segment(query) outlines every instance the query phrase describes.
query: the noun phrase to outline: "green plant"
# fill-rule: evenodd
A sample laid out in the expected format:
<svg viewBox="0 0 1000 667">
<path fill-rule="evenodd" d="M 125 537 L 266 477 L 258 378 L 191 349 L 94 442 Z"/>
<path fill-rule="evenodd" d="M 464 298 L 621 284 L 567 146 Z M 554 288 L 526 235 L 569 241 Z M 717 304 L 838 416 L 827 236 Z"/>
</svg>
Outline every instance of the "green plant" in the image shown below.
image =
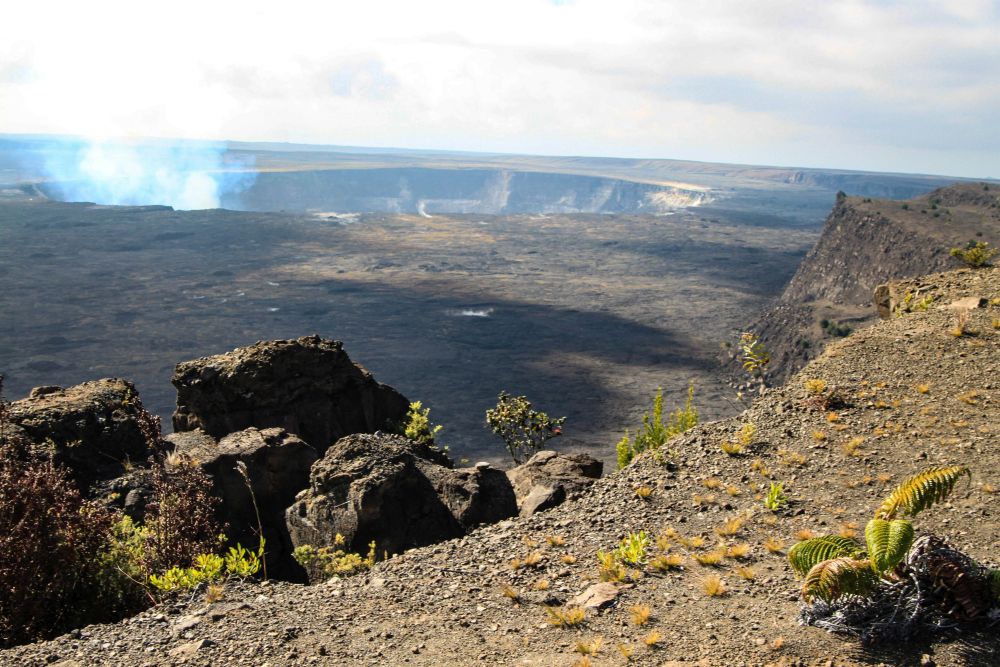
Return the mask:
<svg viewBox="0 0 1000 667">
<path fill-rule="evenodd" d="M 649 539 L 648 535 L 644 530 L 637 533 L 630 533 L 623 537 L 619 545 L 613 552 L 616 559 L 622 562 L 635 566 L 639 566 L 646 562 L 646 553 L 649 543 Z"/>
<path fill-rule="evenodd" d="M 913 516 L 936 503 L 943 501 L 962 477 L 972 477 L 969 469 L 963 466 L 929 468 L 905 480 L 886 497 L 865 528 L 865 546 L 843 536 L 829 535 L 804 540 L 788 551 L 788 560 L 793 570 L 805 578 L 802 590 L 803 597 L 808 601 L 817 598 L 829 602 L 845 595 L 866 595 L 884 577 L 897 568 L 904 560 L 914 542 L 915 532 L 910 521 L 895 518 L 899 514 Z"/>
<path fill-rule="evenodd" d="M 310 582 L 322 581 L 335 576 L 339 577 L 352 575 L 371 568 L 375 564 L 376 554 L 376 542 L 370 542 L 368 554 L 363 557 L 357 553 L 345 551 L 342 547 L 345 541 L 342 535 L 336 534 L 333 547 L 327 546 L 317 547 L 310 545 L 302 545 L 293 550 L 293 558 L 306 569 Z"/>
<path fill-rule="evenodd" d="M 404 427 L 404 434 L 407 438 L 427 447 L 436 447 L 436 437 L 443 427 L 439 425 L 432 426 L 429 418 L 430 408 L 423 408 L 421 401 L 416 401 L 409 404 L 409 410 L 406 416 L 407 421 Z"/>
<path fill-rule="evenodd" d="M 532 405 L 525 396 L 512 396 L 503 390 L 499 395 L 497 406 L 486 411 L 486 421 L 492 432 L 502 438 L 514 462 L 518 464 L 522 463 L 534 452 L 540 449 L 546 441 L 561 434 L 561 427 L 566 418 L 551 419 L 546 413 L 533 410 Z"/>
<path fill-rule="evenodd" d="M 171 567 L 160 575 L 152 574 L 149 578 L 150 585 L 159 592 L 167 594 L 179 591 L 191 590 L 202 584 L 209 584 L 233 577 L 244 579 L 254 575 L 261 569 L 263 553 L 263 542 L 258 552 L 249 551 L 239 544 L 230 548 L 225 556 L 210 553 L 198 554 L 190 567 Z"/>
<path fill-rule="evenodd" d="M 676 409 L 664 422 L 663 413 L 663 395 L 662 388 L 658 388 L 653 400 L 652 412 L 643 415 L 643 427 L 630 439 L 627 433 L 616 445 L 617 460 L 619 468 L 627 466 L 638 453 L 648 450 L 658 452 L 663 445 L 672 438 L 694 427 L 698 422 L 698 413 L 693 404 L 694 386 L 693 382 L 689 385 L 685 407 Z"/>
<path fill-rule="evenodd" d="M 988 242 L 970 240 L 965 247 L 954 247 L 950 249 L 950 254 L 964 262 L 968 266 L 976 268 L 989 266 L 989 260 L 999 251 L 995 248 L 991 247 Z"/>
<path fill-rule="evenodd" d="M 771 482 L 768 492 L 763 501 L 764 507 L 772 511 L 776 511 L 788 503 L 788 499 L 784 491 L 783 482 Z"/>
<path fill-rule="evenodd" d="M 770 361 L 770 354 L 760 341 L 758 336 L 752 332 L 745 332 L 740 335 L 739 346 L 743 368 L 750 374 L 758 374 L 763 373 L 765 367 Z"/>
</svg>

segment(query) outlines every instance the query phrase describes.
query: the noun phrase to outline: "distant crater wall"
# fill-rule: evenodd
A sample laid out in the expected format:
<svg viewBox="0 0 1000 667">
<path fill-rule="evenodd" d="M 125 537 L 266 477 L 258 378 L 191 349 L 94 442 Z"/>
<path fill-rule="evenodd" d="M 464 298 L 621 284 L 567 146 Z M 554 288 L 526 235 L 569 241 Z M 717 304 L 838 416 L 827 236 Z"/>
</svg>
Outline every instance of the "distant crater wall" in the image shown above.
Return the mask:
<svg viewBox="0 0 1000 667">
<path fill-rule="evenodd" d="M 413 213 L 419 214 L 448 213 L 481 214 L 552 213 L 658 213 L 711 201 L 708 192 L 624 180 L 571 174 L 478 169 L 381 168 L 377 169 L 336 169 L 261 173 L 251 188 L 239 194 L 223 197 L 222 206 L 236 210 L 301 212 L 310 211 Z"/>
</svg>

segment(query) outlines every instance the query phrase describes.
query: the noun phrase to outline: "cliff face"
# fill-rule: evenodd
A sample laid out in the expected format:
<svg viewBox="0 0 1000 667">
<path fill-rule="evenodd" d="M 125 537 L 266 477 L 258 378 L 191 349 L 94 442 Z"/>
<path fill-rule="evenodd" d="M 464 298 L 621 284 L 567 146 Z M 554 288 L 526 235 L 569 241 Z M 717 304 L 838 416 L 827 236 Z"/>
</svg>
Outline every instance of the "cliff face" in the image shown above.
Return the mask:
<svg viewBox="0 0 1000 667">
<path fill-rule="evenodd" d="M 769 372 L 772 381 L 783 381 L 821 351 L 825 343 L 871 322 L 876 315 L 872 300 L 875 287 L 888 281 L 956 268 L 962 263 L 949 255 L 949 249 L 972 240 L 983 240 L 995 245 L 1000 237 L 1000 188 L 979 183 L 953 185 L 905 202 L 840 196 L 827 219 L 820 239 L 804 259 L 778 301 L 748 328 L 758 335 L 772 356 Z"/>
<path fill-rule="evenodd" d="M 373 169 L 338 169 L 261 173 L 249 190 L 223 199 L 222 206 L 229 208 L 260 211 L 358 211 L 429 214 L 442 213 L 476 214 L 559 213 L 659 213 L 712 201 L 707 190 L 573 174 L 477 169 L 377 168 Z"/>
</svg>

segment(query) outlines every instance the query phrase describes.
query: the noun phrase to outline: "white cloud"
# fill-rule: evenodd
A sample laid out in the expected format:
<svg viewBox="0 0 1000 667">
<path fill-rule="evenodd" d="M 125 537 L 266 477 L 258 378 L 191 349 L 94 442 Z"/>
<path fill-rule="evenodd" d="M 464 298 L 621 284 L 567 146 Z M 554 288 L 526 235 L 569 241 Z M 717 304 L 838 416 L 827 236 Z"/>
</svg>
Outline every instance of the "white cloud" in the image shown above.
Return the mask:
<svg viewBox="0 0 1000 667">
<path fill-rule="evenodd" d="M 6 7 L 0 30 L 0 132 L 53 132 L 108 136 L 174 136 L 551 153 L 668 157 L 781 164 L 802 164 L 1000 176 L 1000 67 L 1000 15 L 993 1 L 937 2 L 874 1 L 808 2 L 790 0 L 683 2 L 651 0 L 581 0 L 555 3 L 545 0 L 384 2 L 202 2 L 32 2 Z"/>
</svg>

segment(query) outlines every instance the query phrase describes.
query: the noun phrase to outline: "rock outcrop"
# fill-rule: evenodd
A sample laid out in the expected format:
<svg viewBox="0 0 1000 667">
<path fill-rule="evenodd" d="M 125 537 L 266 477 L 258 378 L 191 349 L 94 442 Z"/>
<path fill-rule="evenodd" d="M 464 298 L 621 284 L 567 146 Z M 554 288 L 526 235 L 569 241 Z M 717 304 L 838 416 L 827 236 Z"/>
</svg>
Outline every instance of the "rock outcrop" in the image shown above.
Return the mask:
<svg viewBox="0 0 1000 667">
<path fill-rule="evenodd" d="M 603 462 L 585 454 L 564 454 L 549 450 L 544 450 L 536 453 L 525 463 L 506 472 L 517 498 L 520 516 L 527 516 L 555 506 L 570 498 L 578 495 L 602 476 Z"/>
<path fill-rule="evenodd" d="M 324 546 L 333 545 L 337 533 L 343 536 L 348 549 L 365 553 L 370 542 L 375 542 L 379 552 L 393 553 L 463 535 L 467 529 L 481 523 L 492 523 L 515 515 L 517 511 L 514 493 L 504 473 L 485 465 L 469 469 L 453 469 L 445 456 L 402 437 L 378 433 L 351 435 L 336 442 L 312 468 L 309 487 L 286 512 L 289 534 L 295 546 L 305 545 Z"/>
<path fill-rule="evenodd" d="M 391 387 L 378 383 L 368 371 L 351 361 L 339 342 L 311 336 L 297 339 L 261 342 L 223 354 L 178 364 L 172 381 L 178 392 L 177 407 L 173 417 L 174 431 L 202 430 L 216 439 L 250 427 L 262 428 L 280 427 L 300 437 L 322 454 L 331 443 L 349 434 L 395 427 L 404 420 L 408 407 L 408 400 Z"/>
<path fill-rule="evenodd" d="M 820 239 L 804 259 L 775 305 L 747 328 L 757 334 L 772 356 L 768 370 L 771 381 L 782 382 L 821 352 L 827 342 L 874 321 L 873 295 L 877 287 L 889 281 L 957 268 L 961 263 L 948 253 L 951 247 L 964 245 L 969 239 L 985 240 L 995 245 L 1000 238 L 1000 189 L 985 187 L 980 183 L 963 183 L 940 189 L 906 202 L 839 196 L 826 222 Z"/>
<path fill-rule="evenodd" d="M 49 386 L 35 388 L 29 397 L 12 403 L 10 407 L 11 422 L 34 444 L 36 449 L 51 452 L 56 462 L 67 467 L 81 490 L 88 492 L 93 485 L 120 477 L 134 464 L 143 464 L 151 453 L 149 440 L 144 432 L 144 421 L 149 418 L 132 383 L 121 379 L 101 379 L 66 388 Z"/>
<path fill-rule="evenodd" d="M 284 579 L 301 579 L 300 570 L 291 558 L 292 547 L 285 524 L 284 510 L 293 503 L 297 494 L 308 486 L 310 469 L 317 458 L 316 450 L 299 438 L 279 428 L 262 429 L 250 428 L 226 436 L 217 443 L 208 435 L 198 431 L 168 436 L 168 440 L 176 445 L 175 451 L 196 461 L 213 480 L 213 492 L 221 501 L 219 508 L 220 519 L 229 525 L 228 540 L 256 549 L 259 533 L 257 514 L 258 509 L 265 539 L 269 575 Z M 246 478 L 237 467 L 245 466 Z"/>
</svg>

